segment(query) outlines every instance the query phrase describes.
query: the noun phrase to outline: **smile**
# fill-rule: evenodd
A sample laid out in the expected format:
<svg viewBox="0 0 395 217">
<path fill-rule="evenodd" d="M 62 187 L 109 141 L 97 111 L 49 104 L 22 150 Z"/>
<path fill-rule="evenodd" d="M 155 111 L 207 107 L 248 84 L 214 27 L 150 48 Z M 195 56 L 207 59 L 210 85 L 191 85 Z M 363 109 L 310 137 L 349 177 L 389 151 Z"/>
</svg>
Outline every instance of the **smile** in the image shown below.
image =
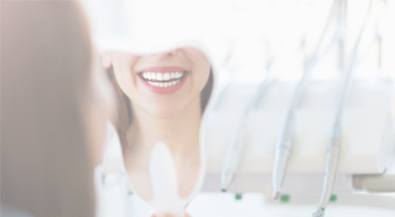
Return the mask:
<svg viewBox="0 0 395 217">
<path fill-rule="evenodd" d="M 181 82 L 181 81 L 184 77 L 186 73 L 187 72 L 141 72 L 141 77 L 149 84 L 153 86 L 165 88 L 175 86 Z"/>
<path fill-rule="evenodd" d="M 187 71 L 178 67 L 156 67 L 152 68 L 146 69 L 140 72 L 139 76 L 148 87 L 155 92 L 160 93 L 170 93 L 174 92 L 180 88 L 188 73 Z"/>
</svg>

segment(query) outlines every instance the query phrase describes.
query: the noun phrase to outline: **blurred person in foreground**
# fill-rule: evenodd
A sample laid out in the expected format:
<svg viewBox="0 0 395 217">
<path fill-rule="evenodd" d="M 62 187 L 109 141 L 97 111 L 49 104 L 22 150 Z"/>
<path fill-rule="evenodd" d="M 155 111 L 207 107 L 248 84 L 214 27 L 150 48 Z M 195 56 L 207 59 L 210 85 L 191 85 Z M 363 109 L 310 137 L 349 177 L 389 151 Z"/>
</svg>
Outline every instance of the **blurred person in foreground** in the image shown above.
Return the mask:
<svg viewBox="0 0 395 217">
<path fill-rule="evenodd" d="M 109 117 L 111 108 L 110 101 L 111 90 L 102 76 L 94 70 L 95 64 L 88 26 L 79 4 L 75 1 L 1 1 L 1 51 L 0 55 L 1 77 L 1 183 L 1 216 L 62 217 L 95 217 L 95 200 L 93 177 L 94 164 L 100 160 L 100 154 L 105 132 L 105 120 Z"/>
</svg>

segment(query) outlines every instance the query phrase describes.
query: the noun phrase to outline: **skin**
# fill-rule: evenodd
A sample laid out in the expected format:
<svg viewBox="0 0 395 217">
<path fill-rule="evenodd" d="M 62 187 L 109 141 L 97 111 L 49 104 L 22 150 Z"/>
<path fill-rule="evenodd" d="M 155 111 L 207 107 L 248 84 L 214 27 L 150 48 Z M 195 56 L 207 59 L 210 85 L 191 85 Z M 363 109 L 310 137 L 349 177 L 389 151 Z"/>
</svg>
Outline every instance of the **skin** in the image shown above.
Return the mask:
<svg viewBox="0 0 395 217">
<path fill-rule="evenodd" d="M 155 214 L 150 217 L 174 217 L 176 216 L 170 213 L 166 213 L 164 214 L 160 214 L 162 215 Z M 184 213 L 186 214 L 182 217 L 192 217 L 187 213 Z"/>
<path fill-rule="evenodd" d="M 201 102 L 200 95 L 208 80 L 210 71 L 210 65 L 205 55 L 197 49 L 191 48 L 180 48 L 168 52 L 142 56 L 138 56 L 125 53 L 110 53 L 103 60 L 103 65 L 113 67 L 116 81 L 124 94 L 129 98 L 133 112 L 133 121 L 126 134 L 127 144 L 124 148 L 124 158 L 131 184 L 138 195 L 146 201 L 150 201 L 152 197 L 151 182 L 148 168 L 152 147 L 159 142 L 166 143 L 173 157 L 176 167 L 179 194 L 180 198 L 187 198 L 194 190 L 198 176 L 200 164 L 199 141 L 199 133 L 201 118 Z M 175 66 L 180 67 L 189 71 L 182 87 L 172 94 L 159 94 L 152 91 L 143 84 L 139 76 L 139 72 L 147 67 Z M 173 216 L 168 214 L 159 214 L 156 216 Z"/>
</svg>

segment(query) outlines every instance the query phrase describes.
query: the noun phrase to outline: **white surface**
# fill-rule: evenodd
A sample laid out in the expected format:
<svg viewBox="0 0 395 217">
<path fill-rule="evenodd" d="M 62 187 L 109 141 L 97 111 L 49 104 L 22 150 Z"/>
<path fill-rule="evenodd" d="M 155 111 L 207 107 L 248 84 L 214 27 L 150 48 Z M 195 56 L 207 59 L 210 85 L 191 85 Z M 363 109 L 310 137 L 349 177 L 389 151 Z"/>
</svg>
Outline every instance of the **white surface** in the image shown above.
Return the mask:
<svg viewBox="0 0 395 217">
<path fill-rule="evenodd" d="M 202 193 L 197 196 L 188 207 L 188 213 L 193 217 L 260 217 L 264 216 L 271 217 L 299 217 L 304 216 L 309 217 L 315 211 L 316 207 L 313 205 L 306 206 L 301 204 L 297 206 L 293 205 L 282 204 L 278 205 L 268 204 L 262 199 L 262 195 L 258 194 L 244 194 L 242 200 L 236 200 L 233 194 L 211 193 Z M 362 206 L 349 206 L 339 205 L 335 203 L 331 203 L 328 207 L 326 217 L 330 217 L 334 216 L 339 217 L 349 217 L 351 216 L 366 217 L 378 216 L 383 217 L 395 217 L 395 202 L 393 208 L 382 208 L 368 205 Z M 146 206 L 145 203 L 132 196 L 125 202 L 127 202 L 126 207 L 127 213 L 119 212 L 119 201 L 114 198 L 114 196 L 107 195 L 106 201 L 106 205 L 113 209 L 108 209 L 106 213 L 101 213 L 100 217 L 151 217 L 149 207 Z M 388 197 L 395 201 L 395 195 L 388 195 Z M 374 197 L 373 200 L 378 201 Z"/>
<path fill-rule="evenodd" d="M 264 216 L 271 217 L 299 217 L 303 216 L 308 217 L 315 211 L 316 207 L 314 206 L 298 206 L 280 205 L 266 206 L 260 194 L 254 194 L 244 195 L 242 200 L 236 201 L 233 195 L 229 194 L 202 194 L 194 200 L 189 209 L 190 213 L 192 217 L 260 217 Z M 327 217 L 333 217 L 331 216 L 342 217 L 340 216 L 349 217 L 351 216 L 366 217 L 378 216 L 383 217 L 395 217 L 395 203 L 394 205 L 394 209 L 387 209 L 371 207 L 349 206 L 338 206 L 335 204 L 331 204 L 327 210 Z M 391 196 L 395 199 L 395 195 Z"/>
</svg>

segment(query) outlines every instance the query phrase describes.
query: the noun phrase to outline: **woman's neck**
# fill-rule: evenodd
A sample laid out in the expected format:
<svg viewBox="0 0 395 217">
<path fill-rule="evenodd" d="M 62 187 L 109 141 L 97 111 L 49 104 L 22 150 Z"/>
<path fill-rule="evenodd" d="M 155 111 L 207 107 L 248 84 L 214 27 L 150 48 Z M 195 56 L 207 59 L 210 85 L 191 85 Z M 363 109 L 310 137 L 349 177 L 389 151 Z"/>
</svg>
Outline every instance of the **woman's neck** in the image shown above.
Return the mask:
<svg viewBox="0 0 395 217">
<path fill-rule="evenodd" d="M 201 119 L 201 111 L 200 100 L 195 100 L 182 111 L 170 116 L 164 117 L 158 117 L 138 109 L 134 109 L 133 114 L 133 122 L 127 133 L 128 142 L 138 150 L 149 148 L 158 143 L 163 143 L 167 145 L 173 154 L 181 153 L 182 154 L 189 150 L 196 150 L 194 148 L 199 141 L 199 131 Z"/>
</svg>

